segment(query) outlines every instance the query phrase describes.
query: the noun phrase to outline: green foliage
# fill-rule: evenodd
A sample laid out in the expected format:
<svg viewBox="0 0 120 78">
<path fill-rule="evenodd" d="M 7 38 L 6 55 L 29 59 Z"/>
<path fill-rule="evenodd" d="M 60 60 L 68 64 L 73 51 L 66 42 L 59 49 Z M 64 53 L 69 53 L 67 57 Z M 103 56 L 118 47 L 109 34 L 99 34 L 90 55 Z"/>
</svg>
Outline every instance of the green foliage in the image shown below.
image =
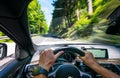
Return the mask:
<svg viewBox="0 0 120 78">
<path fill-rule="evenodd" d="M 80 20 L 77 21 L 73 28 L 76 29 L 74 30 L 80 33 L 78 34 L 82 34 L 78 36 L 89 36 L 92 32 L 94 30 L 92 30 L 94 26 L 93 25 L 93 24 L 101 22 L 104 17 L 99 16 L 104 13 L 103 12 L 106 10 L 106 6 L 108 5 L 109 1 L 107 0 L 102 1 L 104 0 L 93 0 L 93 7 L 94 11 L 93 15 L 89 15 L 86 7 L 82 7 L 80 10 Z M 83 5 L 81 3 L 81 7 L 82 6 L 86 4 L 85 1 Z M 104 22 L 106 22 L 105 20 Z"/>
<path fill-rule="evenodd" d="M 2 39 L 4 40 L 0 40 L 0 42 L 14 42 L 10 39 Z"/>
<path fill-rule="evenodd" d="M 92 2 L 93 10 L 93 14 L 90 15 L 88 12 L 88 0 L 56 0 L 54 3 L 55 8 L 58 7 L 64 8 L 61 10 L 63 11 L 54 11 L 53 14 L 53 18 L 52 23 L 50 27 L 53 33 L 57 33 L 61 36 L 65 38 L 76 39 L 80 38 L 80 39 L 84 37 L 85 41 L 87 38 L 91 38 L 94 41 L 105 41 L 109 43 L 109 42 L 114 43 L 119 42 L 119 40 L 116 40 L 116 37 L 112 38 L 111 39 L 112 35 L 106 35 L 105 33 L 106 27 L 107 29 L 108 20 L 106 19 L 113 11 L 119 4 L 120 6 L 120 1 L 118 0 L 92 0 L 93 4 Z M 56 21 L 56 16 L 58 18 L 62 17 L 61 18 L 62 21 L 60 21 L 60 19 Z M 73 1 L 71 4 L 70 1 Z M 119 38 L 118 36 L 117 38 Z M 64 20 L 66 21 L 63 21 Z"/>
<path fill-rule="evenodd" d="M 76 22 L 76 26 L 83 25 L 88 25 L 89 24 L 91 20 L 89 20 L 89 16 L 88 18 L 86 14 L 82 15 L 81 14 L 80 20 Z"/>
<path fill-rule="evenodd" d="M 4 36 L 5 34 L 0 31 L 0 36 Z"/>
<path fill-rule="evenodd" d="M 29 4 L 28 9 L 28 16 L 30 27 L 31 33 L 34 34 L 44 34 L 48 32 L 48 28 L 45 18 L 43 11 L 42 12 L 41 7 L 39 3 L 38 4 L 38 0 L 34 0 Z"/>
<path fill-rule="evenodd" d="M 75 24 L 75 23 L 77 19 L 76 17 L 78 17 L 76 13 L 76 9 L 77 11 L 78 7 L 80 7 L 80 5 L 79 0 L 57 0 L 53 2 L 53 6 L 56 8 L 53 13 L 53 16 L 52 21 L 50 27 L 50 33 L 52 33 L 57 32 L 55 33 L 60 34 L 66 31 L 66 33 L 68 29 L 66 28 L 71 27 Z M 63 8 L 61 10 L 57 10 L 57 8 Z"/>
<path fill-rule="evenodd" d="M 104 1 L 102 0 L 97 0 L 95 1 L 94 1 L 93 5 L 96 6 L 102 5 L 100 4 Z"/>
<path fill-rule="evenodd" d="M 0 42 L 13 42 L 10 38 L 5 36 L 5 34 L 0 31 Z"/>
<path fill-rule="evenodd" d="M 94 14 L 97 15 L 99 15 L 102 11 L 104 7 L 102 6 L 104 5 L 99 5 L 95 10 Z"/>
</svg>

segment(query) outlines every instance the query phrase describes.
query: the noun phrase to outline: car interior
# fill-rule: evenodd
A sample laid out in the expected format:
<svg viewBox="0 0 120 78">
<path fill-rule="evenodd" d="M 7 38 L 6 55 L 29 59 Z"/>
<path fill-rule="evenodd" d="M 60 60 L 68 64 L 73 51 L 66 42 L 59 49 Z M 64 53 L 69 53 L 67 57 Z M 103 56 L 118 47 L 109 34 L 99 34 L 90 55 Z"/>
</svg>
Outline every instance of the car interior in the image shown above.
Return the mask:
<svg viewBox="0 0 120 78">
<path fill-rule="evenodd" d="M 120 75 L 120 45 L 112 45 L 96 43 L 91 43 L 71 42 L 63 41 L 59 43 L 47 44 L 38 45 L 34 44 L 31 38 L 28 21 L 27 14 L 27 7 L 31 0 L 1 0 L 0 3 L 0 31 L 2 31 L 4 33 L 16 43 L 15 52 L 15 54 L 10 57 L 5 57 L 7 53 L 7 49 L 6 44 L 1 43 L 0 46 L 0 59 L 3 59 L 2 63 L 0 60 L 0 63 L 0 73 L 0 78 L 31 78 L 32 73 L 31 72 L 31 67 L 37 66 L 39 61 L 39 55 L 42 50 L 50 48 L 54 48 L 55 50 L 54 52 L 55 54 L 59 52 L 60 51 L 64 51 L 64 54 L 63 54 L 57 59 L 55 63 L 51 68 L 50 70 L 47 78 L 102 78 L 102 76 L 97 73 L 84 64 L 82 60 L 78 59 L 78 56 L 85 56 L 85 55 L 84 51 L 88 51 L 92 52 L 93 55 L 99 64 L 104 67 L 117 74 L 118 75 Z M 109 16 L 107 19 L 108 19 L 112 22 L 109 25 L 108 29 L 106 31 L 107 34 L 118 35 L 120 35 L 120 6 L 118 6 Z M 5 59 L 7 58 L 8 60 Z"/>
</svg>

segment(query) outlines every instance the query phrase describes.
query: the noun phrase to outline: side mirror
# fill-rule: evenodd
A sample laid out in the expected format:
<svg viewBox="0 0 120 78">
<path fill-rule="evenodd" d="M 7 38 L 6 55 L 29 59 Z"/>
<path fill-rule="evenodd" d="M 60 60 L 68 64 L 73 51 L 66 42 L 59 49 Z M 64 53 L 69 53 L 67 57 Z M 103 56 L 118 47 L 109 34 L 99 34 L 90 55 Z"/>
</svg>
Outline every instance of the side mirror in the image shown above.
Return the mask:
<svg viewBox="0 0 120 78">
<path fill-rule="evenodd" d="M 7 56 L 7 45 L 4 43 L 0 43 L 0 60 Z"/>
</svg>

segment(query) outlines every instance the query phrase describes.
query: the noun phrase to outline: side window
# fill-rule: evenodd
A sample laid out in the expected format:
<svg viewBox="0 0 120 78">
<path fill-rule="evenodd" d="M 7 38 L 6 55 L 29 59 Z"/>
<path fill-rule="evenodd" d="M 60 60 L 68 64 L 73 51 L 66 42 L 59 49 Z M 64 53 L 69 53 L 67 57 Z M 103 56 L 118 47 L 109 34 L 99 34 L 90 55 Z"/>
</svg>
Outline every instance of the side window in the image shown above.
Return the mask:
<svg viewBox="0 0 120 78">
<path fill-rule="evenodd" d="M 3 33 L 0 31 L 0 60 L 4 59 L 6 57 L 13 56 L 15 53 L 15 43 L 8 37 Z"/>
<path fill-rule="evenodd" d="M 15 58 L 15 44 L 11 39 L 1 32 L 0 33 L 0 69 L 4 68 L 4 67 L 8 65 L 6 64 L 8 64 L 14 60 Z"/>
</svg>

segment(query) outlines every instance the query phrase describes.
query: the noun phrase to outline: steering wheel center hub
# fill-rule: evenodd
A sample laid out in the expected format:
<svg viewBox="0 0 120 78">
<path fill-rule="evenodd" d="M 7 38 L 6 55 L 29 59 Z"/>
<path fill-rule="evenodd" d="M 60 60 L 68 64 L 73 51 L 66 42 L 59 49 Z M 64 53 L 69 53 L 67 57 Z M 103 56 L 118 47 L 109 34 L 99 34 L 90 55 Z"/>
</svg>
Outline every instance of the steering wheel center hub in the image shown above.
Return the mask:
<svg viewBox="0 0 120 78">
<path fill-rule="evenodd" d="M 68 76 L 67 78 L 74 78 L 72 76 Z"/>
<path fill-rule="evenodd" d="M 80 78 L 80 73 L 78 69 L 76 69 L 78 68 L 71 64 L 64 64 L 59 66 L 57 71 L 56 74 L 56 78 Z"/>
</svg>

